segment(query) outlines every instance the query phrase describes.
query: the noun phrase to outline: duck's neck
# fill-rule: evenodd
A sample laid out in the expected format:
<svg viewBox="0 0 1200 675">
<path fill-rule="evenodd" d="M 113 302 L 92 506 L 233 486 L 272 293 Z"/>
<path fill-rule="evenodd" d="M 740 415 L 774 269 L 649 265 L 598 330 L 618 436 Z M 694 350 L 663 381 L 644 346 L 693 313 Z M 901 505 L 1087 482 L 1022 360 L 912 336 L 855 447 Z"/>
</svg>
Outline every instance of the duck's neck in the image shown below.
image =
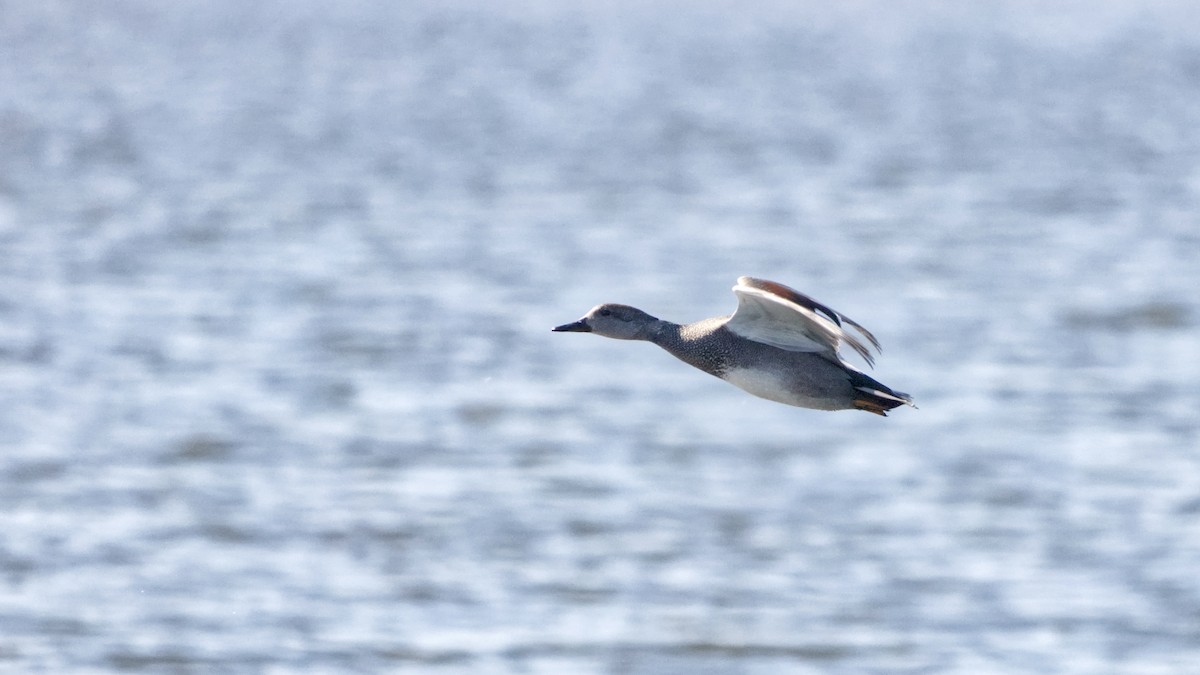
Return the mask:
<svg viewBox="0 0 1200 675">
<path fill-rule="evenodd" d="M 682 344 L 681 325 L 668 321 L 659 319 L 651 328 L 647 340 L 674 353 L 672 347 L 676 347 Z"/>
<path fill-rule="evenodd" d="M 721 338 L 720 327 L 727 319 L 723 317 L 716 317 L 684 325 L 661 321 L 650 340 L 682 361 L 711 374 L 721 376 L 728 364 L 728 349 Z"/>
<path fill-rule="evenodd" d="M 688 326 L 661 320 L 649 340 L 685 363 L 704 370 L 708 369 L 704 359 L 703 350 L 697 350 L 699 344 L 695 336 L 688 335 Z"/>
</svg>

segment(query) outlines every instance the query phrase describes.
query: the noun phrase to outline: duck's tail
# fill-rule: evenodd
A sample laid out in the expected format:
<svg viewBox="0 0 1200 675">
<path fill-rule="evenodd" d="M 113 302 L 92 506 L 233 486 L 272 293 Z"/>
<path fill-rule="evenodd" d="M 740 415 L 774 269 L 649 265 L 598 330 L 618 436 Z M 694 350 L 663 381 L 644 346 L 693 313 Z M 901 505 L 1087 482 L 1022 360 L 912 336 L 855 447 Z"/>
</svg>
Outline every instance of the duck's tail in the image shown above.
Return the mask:
<svg viewBox="0 0 1200 675">
<path fill-rule="evenodd" d="M 851 382 L 857 392 L 853 402 L 856 409 L 862 410 L 886 417 L 887 411 L 902 405 L 908 405 L 916 408 L 911 396 L 902 392 L 895 391 L 862 373 L 857 372 Z"/>
</svg>

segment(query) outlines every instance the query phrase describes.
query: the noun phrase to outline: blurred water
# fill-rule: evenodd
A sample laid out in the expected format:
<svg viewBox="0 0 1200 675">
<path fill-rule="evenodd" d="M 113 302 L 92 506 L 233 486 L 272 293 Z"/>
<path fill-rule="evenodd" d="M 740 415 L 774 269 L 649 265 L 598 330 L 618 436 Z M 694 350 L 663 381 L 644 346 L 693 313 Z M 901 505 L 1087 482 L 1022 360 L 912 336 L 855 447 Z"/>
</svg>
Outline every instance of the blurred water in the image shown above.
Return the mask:
<svg viewBox="0 0 1200 675">
<path fill-rule="evenodd" d="M 1200 662 L 1200 340 L 1200 227 L 1200 43 L 1189 3 L 1068 3 L 1047 11 L 1033 3 L 809 6 L 719 4 L 561 8 L 533 1 L 484 10 L 466 3 L 7 2 L 0 15 L 0 669 L 15 672 L 267 672 L 806 673 L 908 672 L 1173 673 Z M 765 276 L 797 287 L 868 325 L 886 346 L 876 375 L 919 401 L 889 417 L 798 410 L 752 398 L 647 346 L 547 331 L 603 301 L 626 302 L 679 322 L 730 312 L 738 274 Z"/>
</svg>

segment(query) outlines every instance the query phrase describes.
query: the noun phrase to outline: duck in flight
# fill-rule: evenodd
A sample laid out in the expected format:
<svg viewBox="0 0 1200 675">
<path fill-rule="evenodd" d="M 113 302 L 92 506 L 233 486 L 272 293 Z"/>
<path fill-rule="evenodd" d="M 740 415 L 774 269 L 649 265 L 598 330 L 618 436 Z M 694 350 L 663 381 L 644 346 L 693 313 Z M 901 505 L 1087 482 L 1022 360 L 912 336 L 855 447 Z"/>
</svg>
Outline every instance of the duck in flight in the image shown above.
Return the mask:
<svg viewBox="0 0 1200 675">
<path fill-rule="evenodd" d="M 844 342 L 873 366 L 873 356 L 863 341 L 848 331 L 851 327 L 878 352 L 880 344 L 871 333 L 856 322 L 805 295 L 780 283 L 743 276 L 732 289 L 739 301 L 736 311 L 728 317 L 715 317 L 683 325 L 656 318 L 636 308 L 621 304 L 600 304 L 577 321 L 552 328 L 557 332 L 590 332 L 614 339 L 651 341 L 684 362 L 720 378 L 756 396 L 794 406 L 822 410 L 858 409 L 886 417 L 887 411 L 904 404 L 915 407 L 909 395 L 891 389 L 845 361 L 838 352 Z"/>
</svg>

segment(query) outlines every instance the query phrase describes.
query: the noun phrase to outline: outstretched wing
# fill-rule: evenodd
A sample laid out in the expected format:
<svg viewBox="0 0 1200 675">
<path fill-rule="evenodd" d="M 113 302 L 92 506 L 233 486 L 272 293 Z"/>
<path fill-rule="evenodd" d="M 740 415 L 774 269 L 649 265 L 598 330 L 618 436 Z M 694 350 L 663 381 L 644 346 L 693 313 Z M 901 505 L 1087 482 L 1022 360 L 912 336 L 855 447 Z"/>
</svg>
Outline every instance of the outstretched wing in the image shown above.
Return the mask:
<svg viewBox="0 0 1200 675">
<path fill-rule="evenodd" d="M 789 351 L 816 352 L 836 362 L 841 362 L 838 350 L 842 341 L 849 345 L 873 367 L 873 357 L 864 343 L 846 330 L 845 325 L 852 327 L 878 351 L 879 343 L 872 334 L 856 322 L 807 296 L 779 283 L 743 276 L 732 289 L 738 298 L 738 308 L 725 325 L 731 331 L 743 337 Z"/>
</svg>

